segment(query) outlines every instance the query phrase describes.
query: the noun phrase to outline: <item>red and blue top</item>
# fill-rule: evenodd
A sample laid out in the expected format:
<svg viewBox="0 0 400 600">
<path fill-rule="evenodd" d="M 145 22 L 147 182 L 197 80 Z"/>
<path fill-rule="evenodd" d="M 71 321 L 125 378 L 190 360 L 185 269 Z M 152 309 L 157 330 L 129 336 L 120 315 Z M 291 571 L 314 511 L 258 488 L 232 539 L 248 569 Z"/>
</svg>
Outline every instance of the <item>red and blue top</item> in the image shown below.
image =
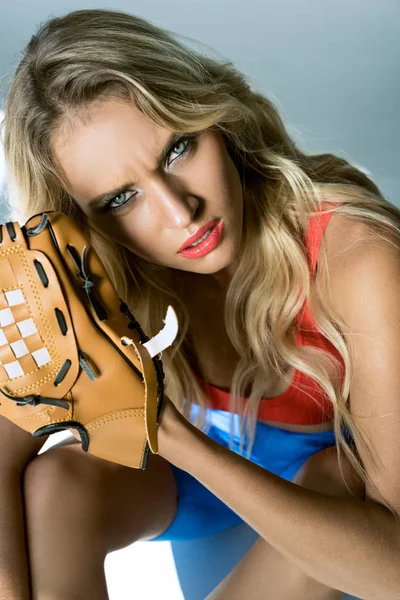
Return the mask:
<svg viewBox="0 0 400 600">
<path fill-rule="evenodd" d="M 291 383 L 284 393 L 276 397 L 261 399 L 259 408 L 258 419 L 280 422 L 290 424 L 308 425 L 319 424 L 332 419 L 334 414 L 332 403 L 323 388 L 309 376 L 296 369 Z M 311 318 L 308 306 L 307 299 L 295 319 L 295 337 L 297 346 L 306 345 L 322 348 L 334 355 L 339 361 L 341 365 L 341 377 L 344 377 L 344 363 L 336 348 L 317 330 Z M 305 243 L 308 250 L 311 277 L 314 277 L 322 236 L 329 222 L 332 212 L 324 214 L 311 216 L 305 238 Z M 229 411 L 229 392 L 205 382 L 197 376 L 198 381 L 204 392 L 209 399 L 211 408 L 220 410 Z M 317 218 L 321 222 L 318 226 Z M 301 390 L 307 389 L 307 393 Z"/>
</svg>

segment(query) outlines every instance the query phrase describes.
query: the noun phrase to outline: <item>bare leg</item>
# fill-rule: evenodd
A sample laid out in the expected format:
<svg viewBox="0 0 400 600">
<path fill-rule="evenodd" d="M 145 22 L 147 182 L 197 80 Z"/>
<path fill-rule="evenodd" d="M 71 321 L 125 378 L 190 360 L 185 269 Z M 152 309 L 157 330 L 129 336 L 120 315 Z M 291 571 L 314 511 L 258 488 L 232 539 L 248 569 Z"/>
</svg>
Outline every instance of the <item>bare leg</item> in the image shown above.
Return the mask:
<svg viewBox="0 0 400 600">
<path fill-rule="evenodd" d="M 143 471 L 114 464 L 82 452 L 79 444 L 70 444 L 53 448 L 32 460 L 26 470 L 24 480 L 26 527 L 32 595 L 32 600 L 108 600 L 104 568 L 104 562 L 108 552 L 122 548 L 138 540 L 153 537 L 166 529 L 173 520 L 176 510 L 176 484 L 168 462 L 156 455 L 150 455 L 147 469 Z"/>
<path fill-rule="evenodd" d="M 281 554 L 265 540 L 259 537 L 251 548 L 235 567 L 206 598 L 206 600 L 259 600 L 338 600 L 342 598 L 343 592 L 329 587 L 311 577 L 288 557 Z M 336 496 L 348 496 L 349 492 L 340 475 L 335 448 L 328 448 L 316 454 L 303 466 L 295 477 L 294 482 L 306 488 Z M 347 485 L 355 496 L 361 499 L 365 493 L 365 487 L 346 457 L 343 457 L 343 467 Z"/>
<path fill-rule="evenodd" d="M 338 600 L 342 598 L 343 592 L 330 588 L 310 577 L 299 567 L 281 554 L 263 539 L 259 537 L 255 543 L 238 564 L 211 593 L 206 600 L 251 600 Z"/>
</svg>

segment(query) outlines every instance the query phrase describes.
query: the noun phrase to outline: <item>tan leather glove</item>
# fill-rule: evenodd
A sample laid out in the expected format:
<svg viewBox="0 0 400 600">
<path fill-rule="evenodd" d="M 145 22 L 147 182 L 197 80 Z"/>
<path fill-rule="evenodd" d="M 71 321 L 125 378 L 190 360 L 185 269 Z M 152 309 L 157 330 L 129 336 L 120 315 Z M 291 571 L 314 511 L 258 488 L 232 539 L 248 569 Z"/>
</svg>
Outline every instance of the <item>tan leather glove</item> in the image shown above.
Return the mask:
<svg viewBox="0 0 400 600">
<path fill-rule="evenodd" d="M 58 212 L 45 212 L 33 217 L 21 228 L 17 222 L 8 222 L 0 228 L 0 414 L 37 437 L 68 429 L 81 441 L 83 450 L 106 460 L 134 468 L 146 469 L 149 452 L 158 454 L 157 427 L 164 391 L 161 351 L 173 343 L 178 331 L 178 322 L 173 308 L 169 305 L 163 329 L 150 341 L 124 302 L 120 299 L 97 254 L 73 220 Z"/>
</svg>

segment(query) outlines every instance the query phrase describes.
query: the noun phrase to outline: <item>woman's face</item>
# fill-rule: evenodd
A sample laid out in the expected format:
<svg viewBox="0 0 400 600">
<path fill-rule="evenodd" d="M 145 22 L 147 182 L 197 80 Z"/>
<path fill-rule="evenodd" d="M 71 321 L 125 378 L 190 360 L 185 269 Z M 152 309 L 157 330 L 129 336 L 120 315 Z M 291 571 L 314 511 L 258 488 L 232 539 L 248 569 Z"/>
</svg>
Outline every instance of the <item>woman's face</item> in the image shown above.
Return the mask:
<svg viewBox="0 0 400 600">
<path fill-rule="evenodd" d="M 85 120 L 78 120 L 73 127 L 64 127 L 54 139 L 53 151 L 66 179 L 68 192 L 91 221 L 120 243 L 149 262 L 197 274 L 212 275 L 223 287 L 231 278 L 242 235 L 243 199 L 239 174 L 225 147 L 222 137 L 217 131 L 207 130 L 191 142 L 182 133 L 170 143 L 170 131 L 151 122 L 137 107 L 122 100 L 109 99 L 92 105 Z M 216 248 L 201 258 L 190 259 L 179 254 L 178 250 L 188 237 L 213 219 L 223 219 L 222 235 Z M 163 151 L 169 151 L 158 165 L 157 159 Z M 115 191 L 123 187 L 124 191 Z"/>
</svg>

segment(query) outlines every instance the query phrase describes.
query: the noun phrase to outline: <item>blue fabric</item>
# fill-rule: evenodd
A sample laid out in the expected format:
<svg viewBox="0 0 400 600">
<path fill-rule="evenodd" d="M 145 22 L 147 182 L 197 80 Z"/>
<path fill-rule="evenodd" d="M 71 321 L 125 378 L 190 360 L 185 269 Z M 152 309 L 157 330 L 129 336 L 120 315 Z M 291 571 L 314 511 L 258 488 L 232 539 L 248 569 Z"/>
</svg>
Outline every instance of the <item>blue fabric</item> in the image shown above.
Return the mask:
<svg viewBox="0 0 400 600">
<path fill-rule="evenodd" d="M 159 536 L 148 541 L 169 541 L 198 539 L 221 532 L 242 523 L 244 519 L 240 517 L 189 473 L 170 464 L 177 483 L 178 493 L 178 506 L 175 518 L 167 530 Z M 259 422 L 257 422 L 256 435 L 251 454 L 250 460 L 286 480 L 292 480 L 302 465 L 312 456 L 321 450 L 335 445 L 335 435 L 333 431 L 328 431 L 309 433 L 300 433 L 288 431 Z M 231 414 L 225 411 L 208 409 L 212 424 L 207 435 L 225 447 L 229 447 Z M 234 451 L 239 453 L 239 416 L 234 414 Z M 192 405 L 190 420 L 192 424 L 200 408 L 196 405 Z M 246 456 L 247 445 L 245 441 L 243 456 Z M 344 432 L 347 440 L 352 439 Z"/>
</svg>

